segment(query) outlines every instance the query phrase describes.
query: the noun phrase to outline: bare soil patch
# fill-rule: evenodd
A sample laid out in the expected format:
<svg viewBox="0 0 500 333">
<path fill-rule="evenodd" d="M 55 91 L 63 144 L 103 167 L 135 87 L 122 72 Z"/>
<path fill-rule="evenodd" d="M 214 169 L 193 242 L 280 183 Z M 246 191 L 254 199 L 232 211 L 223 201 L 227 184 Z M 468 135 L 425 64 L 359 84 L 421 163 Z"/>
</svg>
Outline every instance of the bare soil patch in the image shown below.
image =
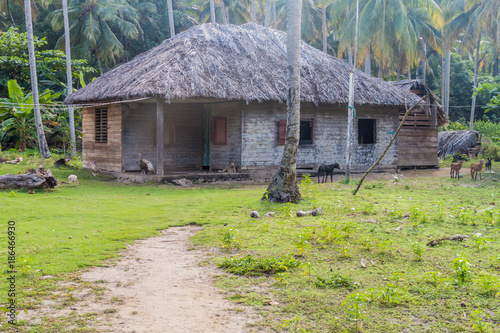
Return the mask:
<svg viewBox="0 0 500 333">
<path fill-rule="evenodd" d="M 127 250 L 116 264 L 108 267 L 97 267 L 84 271 L 80 277 L 86 287 L 78 286 L 79 282 L 73 283 L 76 290 L 72 296 L 78 300 L 68 308 L 56 310 L 57 306 L 54 302 L 46 302 L 43 307 L 30 312 L 29 321 L 44 317 L 55 317 L 73 315 L 93 318 L 87 322 L 89 328 L 101 332 L 118 332 L 122 333 L 143 332 L 200 332 L 229 333 L 258 331 L 250 326 L 259 320 L 249 307 L 240 307 L 225 298 L 213 284 L 214 275 L 220 274 L 219 270 L 211 265 L 203 265 L 207 258 L 206 252 L 194 248 L 188 239 L 202 228 L 195 226 L 174 227 L 161 231 L 161 235 L 138 241 Z"/>
</svg>

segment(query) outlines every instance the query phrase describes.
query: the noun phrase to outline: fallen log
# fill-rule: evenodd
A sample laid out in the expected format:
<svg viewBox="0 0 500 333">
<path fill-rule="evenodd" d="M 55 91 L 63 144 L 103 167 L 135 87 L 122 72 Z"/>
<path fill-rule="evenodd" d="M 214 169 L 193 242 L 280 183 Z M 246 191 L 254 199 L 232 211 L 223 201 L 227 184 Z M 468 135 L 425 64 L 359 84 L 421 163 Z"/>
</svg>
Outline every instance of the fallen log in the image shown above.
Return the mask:
<svg viewBox="0 0 500 333">
<path fill-rule="evenodd" d="M 41 167 L 39 170 L 32 169 L 28 169 L 24 174 L 20 175 L 7 174 L 0 176 L 0 189 L 41 189 L 54 188 L 58 183 L 52 173 L 50 169 L 47 170 Z"/>
<path fill-rule="evenodd" d="M 452 236 L 446 237 L 440 239 L 428 241 L 427 246 L 435 246 L 445 240 L 458 241 L 463 241 L 467 240 L 468 236 L 466 235 L 456 235 Z"/>
</svg>

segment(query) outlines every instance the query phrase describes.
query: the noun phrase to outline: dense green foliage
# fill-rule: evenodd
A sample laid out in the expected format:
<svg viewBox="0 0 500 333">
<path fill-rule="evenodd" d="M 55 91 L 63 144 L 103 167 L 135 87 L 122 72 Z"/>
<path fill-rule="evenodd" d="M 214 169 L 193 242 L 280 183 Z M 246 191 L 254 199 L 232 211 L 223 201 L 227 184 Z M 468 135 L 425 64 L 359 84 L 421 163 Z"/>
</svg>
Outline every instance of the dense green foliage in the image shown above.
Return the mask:
<svg viewBox="0 0 500 333">
<path fill-rule="evenodd" d="M 0 97 L 7 97 L 7 82 L 10 80 L 16 80 L 19 85 L 26 91 L 31 91 L 31 85 L 29 61 L 27 41 L 26 33 L 19 33 L 17 29 L 12 28 L 0 35 Z M 62 82 L 66 82 L 66 57 L 64 52 L 52 49 L 43 49 L 47 44 L 46 38 L 34 37 L 36 63 L 39 86 L 39 90 L 42 91 L 49 89 L 62 91 L 64 89 L 57 83 Z M 92 67 L 88 66 L 86 60 L 72 60 L 72 68 L 74 72 L 90 73 L 95 71 Z"/>
</svg>

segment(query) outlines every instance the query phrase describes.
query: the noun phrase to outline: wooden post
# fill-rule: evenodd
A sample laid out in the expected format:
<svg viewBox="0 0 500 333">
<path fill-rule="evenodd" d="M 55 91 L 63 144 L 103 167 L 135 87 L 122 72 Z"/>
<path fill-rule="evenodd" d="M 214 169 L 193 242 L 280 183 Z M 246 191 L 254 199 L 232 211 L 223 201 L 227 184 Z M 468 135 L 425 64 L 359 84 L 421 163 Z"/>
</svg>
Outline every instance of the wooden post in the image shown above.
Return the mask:
<svg viewBox="0 0 500 333">
<path fill-rule="evenodd" d="M 157 168 L 156 166 L 157 175 L 163 176 L 164 172 L 163 161 L 163 153 L 164 131 L 164 104 L 162 99 L 158 98 L 157 101 L 157 158 Z"/>
</svg>

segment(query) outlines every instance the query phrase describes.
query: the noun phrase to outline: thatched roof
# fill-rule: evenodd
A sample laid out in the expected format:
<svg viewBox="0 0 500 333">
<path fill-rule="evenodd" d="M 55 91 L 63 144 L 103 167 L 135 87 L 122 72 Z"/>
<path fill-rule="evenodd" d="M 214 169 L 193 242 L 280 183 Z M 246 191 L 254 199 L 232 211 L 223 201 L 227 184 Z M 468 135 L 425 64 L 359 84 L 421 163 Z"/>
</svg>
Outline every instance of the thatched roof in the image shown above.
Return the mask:
<svg viewBox="0 0 500 333">
<path fill-rule="evenodd" d="M 444 126 L 448 121 L 446 115 L 442 106 L 440 105 L 438 96 L 434 94 L 434 92 L 425 85 L 422 80 L 415 79 L 413 80 L 408 80 L 392 81 L 391 84 L 392 84 L 406 90 L 407 91 L 412 92 L 419 96 L 423 96 L 426 95 L 424 108 L 420 108 L 419 112 L 424 112 L 427 114 L 431 114 L 433 106 L 436 108 L 437 114 L 438 126 Z"/>
<path fill-rule="evenodd" d="M 464 154 L 468 154 L 468 148 L 473 148 L 477 146 L 480 141 L 480 137 L 479 132 L 475 131 L 457 130 L 449 131 L 439 132 L 438 137 L 438 157 L 444 158 L 448 155 L 454 155 L 457 153 Z"/>
<path fill-rule="evenodd" d="M 207 24 L 195 26 L 165 41 L 160 45 L 139 55 L 129 62 L 121 65 L 103 75 L 66 99 L 65 104 L 74 104 L 110 100 L 120 100 L 144 97 L 159 97 L 168 100 L 195 98 L 208 98 L 250 101 L 273 101 L 286 102 L 286 34 L 281 31 L 265 28 L 254 23 L 239 26 L 231 25 Z M 301 101 L 317 104 L 348 104 L 348 85 L 351 66 L 343 60 L 330 56 L 302 42 L 301 47 Z M 355 104 L 386 105 L 404 105 L 405 96 L 409 107 L 419 100 L 415 95 L 362 72 L 356 70 Z"/>
</svg>

